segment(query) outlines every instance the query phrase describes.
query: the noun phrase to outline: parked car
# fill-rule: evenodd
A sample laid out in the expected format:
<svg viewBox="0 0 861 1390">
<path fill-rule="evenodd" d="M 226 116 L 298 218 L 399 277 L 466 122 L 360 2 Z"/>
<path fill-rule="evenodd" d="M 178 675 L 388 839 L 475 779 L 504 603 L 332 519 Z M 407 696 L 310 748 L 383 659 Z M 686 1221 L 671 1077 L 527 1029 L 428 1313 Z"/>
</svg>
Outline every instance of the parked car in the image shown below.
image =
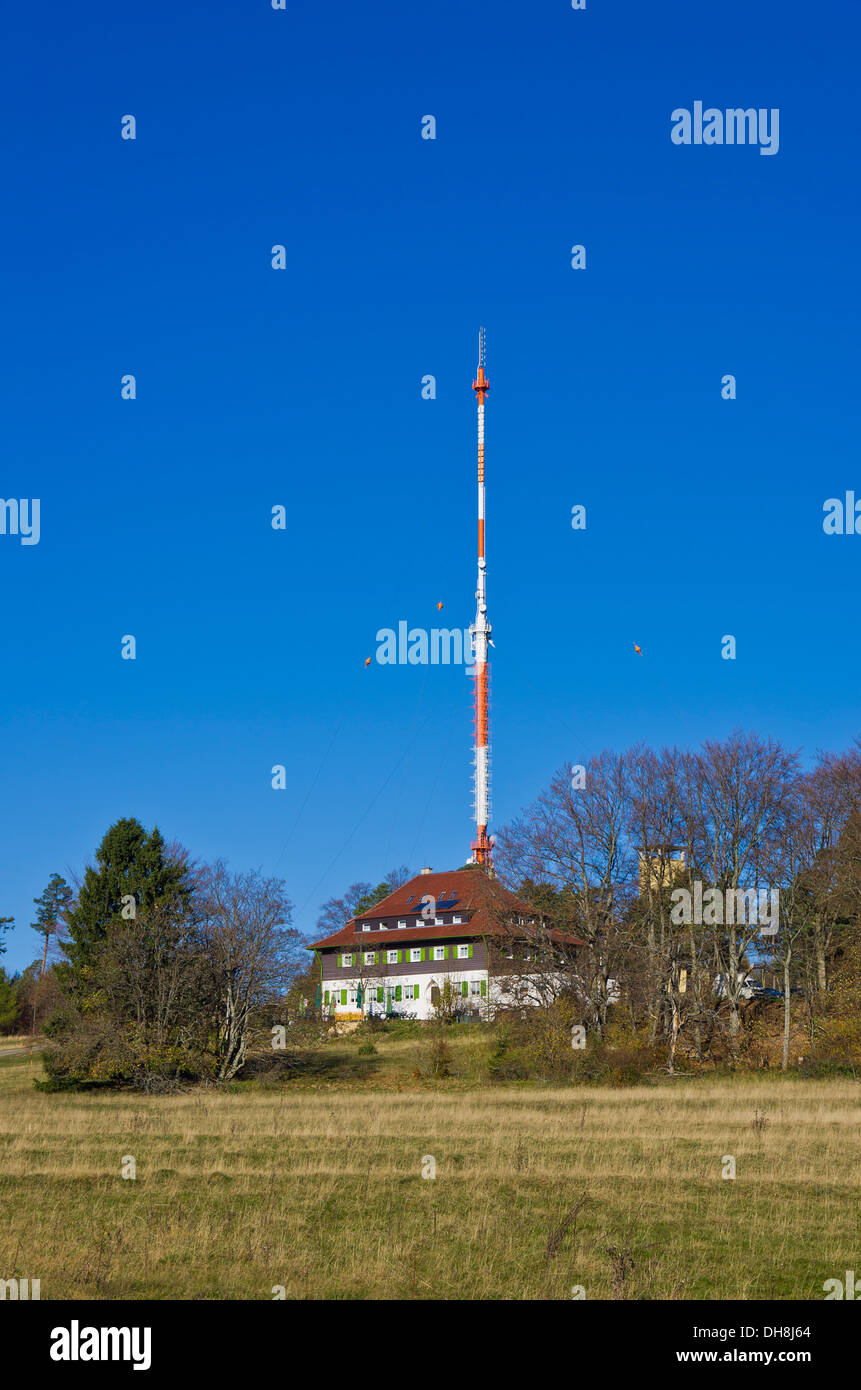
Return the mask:
<svg viewBox="0 0 861 1390">
<path fill-rule="evenodd" d="M 760 981 L 754 977 L 739 971 L 738 976 L 739 987 L 738 998 L 749 999 L 760 996 L 765 988 Z M 718 998 L 727 998 L 726 980 L 722 974 L 718 974 L 715 978 L 713 985 L 714 991 Z"/>
</svg>

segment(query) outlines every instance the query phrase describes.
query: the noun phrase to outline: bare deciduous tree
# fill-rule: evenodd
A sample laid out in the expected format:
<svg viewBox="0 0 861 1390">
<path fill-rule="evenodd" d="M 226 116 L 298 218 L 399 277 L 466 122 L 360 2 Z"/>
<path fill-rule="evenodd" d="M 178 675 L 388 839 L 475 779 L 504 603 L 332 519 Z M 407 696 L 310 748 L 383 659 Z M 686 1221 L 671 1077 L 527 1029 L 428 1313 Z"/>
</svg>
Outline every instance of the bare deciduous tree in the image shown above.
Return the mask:
<svg viewBox="0 0 861 1390">
<path fill-rule="evenodd" d="M 537 966 L 544 962 L 543 977 L 548 988 L 555 978 L 576 990 L 583 1000 L 587 1023 L 599 1036 L 603 1035 L 615 976 L 625 942 L 620 930 L 633 874 L 630 846 L 625 833 L 628 807 L 625 759 L 607 750 L 587 763 L 584 787 L 574 790 L 568 769 L 557 771 L 547 792 L 520 818 L 497 835 L 497 857 L 502 873 L 513 887 L 528 881 L 550 886 L 558 895 L 550 915 L 552 927 L 586 943 L 574 959 L 568 952 L 555 950 L 541 923 L 525 934 L 535 948 L 530 964 L 537 979 Z M 515 935 L 530 924 L 517 922 L 512 930 Z"/>
<path fill-rule="evenodd" d="M 293 910 L 282 880 L 264 877 L 257 871 L 231 873 L 223 861 L 218 861 L 201 872 L 197 896 L 198 927 L 218 1000 L 217 1031 L 218 1078 L 227 1081 L 243 1067 L 247 1055 L 250 1024 L 255 1010 L 278 1000 L 300 965 L 300 935 L 289 926 Z"/>
</svg>

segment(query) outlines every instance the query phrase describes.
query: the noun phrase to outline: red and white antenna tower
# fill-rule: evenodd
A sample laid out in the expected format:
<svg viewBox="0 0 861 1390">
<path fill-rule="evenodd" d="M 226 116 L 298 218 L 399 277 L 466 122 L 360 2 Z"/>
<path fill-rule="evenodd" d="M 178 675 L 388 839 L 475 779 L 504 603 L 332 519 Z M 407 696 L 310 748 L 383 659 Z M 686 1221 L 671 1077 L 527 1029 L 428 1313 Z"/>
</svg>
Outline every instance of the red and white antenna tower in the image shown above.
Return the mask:
<svg viewBox="0 0 861 1390">
<path fill-rule="evenodd" d="M 478 577 L 476 595 L 477 605 L 475 621 L 470 629 L 473 645 L 475 696 L 474 789 L 474 818 L 476 825 L 476 837 L 472 845 L 472 861 L 490 870 L 492 863 L 492 842 L 487 833 L 490 811 L 490 782 L 488 700 L 489 680 L 488 649 L 490 642 L 491 626 L 487 618 L 485 539 L 485 485 L 484 440 L 485 395 L 490 387 L 485 375 L 485 329 L 479 328 L 479 359 L 477 377 L 472 384 L 477 398 L 478 430 Z"/>
</svg>

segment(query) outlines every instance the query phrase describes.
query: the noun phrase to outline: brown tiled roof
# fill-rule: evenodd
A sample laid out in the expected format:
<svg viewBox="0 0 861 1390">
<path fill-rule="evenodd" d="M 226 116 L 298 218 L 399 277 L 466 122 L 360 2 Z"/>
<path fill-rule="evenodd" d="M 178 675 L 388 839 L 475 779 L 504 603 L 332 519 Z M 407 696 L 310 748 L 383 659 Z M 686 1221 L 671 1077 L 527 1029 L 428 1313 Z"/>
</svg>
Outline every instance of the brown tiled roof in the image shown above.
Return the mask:
<svg viewBox="0 0 861 1390">
<path fill-rule="evenodd" d="M 515 914 L 528 918 L 536 916 L 537 911 L 479 869 L 461 869 L 439 873 L 419 874 L 336 932 L 309 945 L 308 949 L 326 948 L 361 943 L 363 947 L 397 941 L 439 940 L 507 933 L 510 929 L 505 920 Z M 428 893 L 442 903 L 457 896 L 457 903 L 451 908 L 440 907 L 437 911 L 469 914 L 469 920 L 458 924 L 427 925 L 371 931 L 357 930 L 357 925 L 387 917 L 414 917 L 421 912 L 421 898 Z M 555 931 L 550 934 L 554 941 L 582 944 L 577 938 Z"/>
<path fill-rule="evenodd" d="M 456 910 L 474 911 L 483 906 L 494 906 L 503 911 L 530 912 L 528 905 L 479 868 L 462 868 L 454 870 L 417 875 L 364 913 L 359 915 L 358 920 L 388 916 L 402 916 L 416 911 L 422 895 L 429 894 L 438 900 L 447 900 L 455 895 L 458 899 Z"/>
</svg>

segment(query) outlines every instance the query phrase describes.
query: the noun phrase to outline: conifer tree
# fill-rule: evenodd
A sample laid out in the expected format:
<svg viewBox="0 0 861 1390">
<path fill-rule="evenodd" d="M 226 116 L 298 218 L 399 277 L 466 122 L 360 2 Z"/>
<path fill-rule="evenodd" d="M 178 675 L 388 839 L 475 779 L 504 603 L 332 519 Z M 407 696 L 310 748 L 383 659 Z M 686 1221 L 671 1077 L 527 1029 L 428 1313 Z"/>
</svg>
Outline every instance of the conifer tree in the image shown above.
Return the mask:
<svg viewBox="0 0 861 1390">
<path fill-rule="evenodd" d="M 4 969 L 0 966 L 0 1033 L 5 1033 L 11 1031 L 15 1025 L 18 1017 L 18 997 L 15 980 L 8 977 Z"/>
<path fill-rule="evenodd" d="M 50 937 L 56 934 L 59 922 L 74 897 L 72 888 L 61 875 L 54 872 L 41 896 L 32 900 L 38 909 L 36 921 L 30 925 L 44 938 L 41 969 L 41 973 L 44 974 Z"/>
<path fill-rule="evenodd" d="M 96 853 L 96 867 L 88 867 L 75 905 L 68 915 L 69 940 L 62 944 L 68 963 L 57 966 L 56 974 L 62 987 L 74 996 L 86 992 L 96 950 L 105 939 L 111 923 L 126 922 L 131 930 L 138 914 L 150 907 L 188 898 L 190 891 L 185 865 L 167 854 L 164 840 L 157 828 L 148 833 L 135 818 L 125 818 L 118 821 L 107 831 Z"/>
</svg>

